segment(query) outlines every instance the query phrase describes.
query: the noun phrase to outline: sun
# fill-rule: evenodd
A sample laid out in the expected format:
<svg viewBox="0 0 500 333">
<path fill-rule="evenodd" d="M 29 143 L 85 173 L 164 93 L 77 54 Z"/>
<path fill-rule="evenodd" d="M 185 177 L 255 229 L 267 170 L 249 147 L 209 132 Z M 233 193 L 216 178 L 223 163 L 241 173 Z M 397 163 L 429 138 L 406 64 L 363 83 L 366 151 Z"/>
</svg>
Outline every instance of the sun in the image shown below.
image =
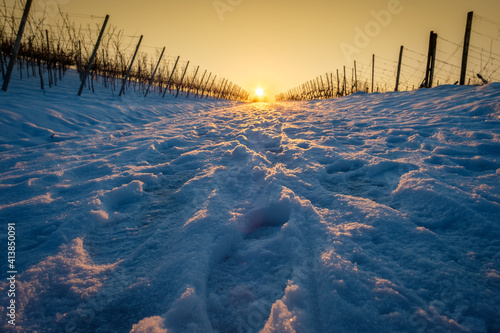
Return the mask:
<svg viewBox="0 0 500 333">
<path fill-rule="evenodd" d="M 255 92 L 258 97 L 260 97 L 264 95 L 264 91 L 263 89 L 259 87 L 259 88 L 256 89 Z"/>
</svg>

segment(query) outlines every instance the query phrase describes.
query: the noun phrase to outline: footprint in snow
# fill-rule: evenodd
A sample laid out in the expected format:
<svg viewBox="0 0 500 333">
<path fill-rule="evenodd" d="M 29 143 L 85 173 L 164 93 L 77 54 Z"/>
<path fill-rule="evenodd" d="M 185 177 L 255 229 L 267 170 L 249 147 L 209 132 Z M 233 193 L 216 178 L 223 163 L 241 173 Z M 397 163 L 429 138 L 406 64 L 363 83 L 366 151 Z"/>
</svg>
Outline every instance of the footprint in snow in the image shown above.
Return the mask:
<svg viewBox="0 0 500 333">
<path fill-rule="evenodd" d="M 236 248 L 221 262 L 215 266 L 208 281 L 208 311 L 212 326 L 216 330 L 223 332 L 258 332 L 263 328 L 270 314 L 272 305 L 276 299 L 282 298 L 292 269 L 290 265 L 291 259 L 287 254 L 287 246 L 280 235 L 281 227 L 290 219 L 291 209 L 289 201 L 273 202 L 265 207 L 252 210 L 243 216 L 239 229 L 245 240 Z"/>
</svg>

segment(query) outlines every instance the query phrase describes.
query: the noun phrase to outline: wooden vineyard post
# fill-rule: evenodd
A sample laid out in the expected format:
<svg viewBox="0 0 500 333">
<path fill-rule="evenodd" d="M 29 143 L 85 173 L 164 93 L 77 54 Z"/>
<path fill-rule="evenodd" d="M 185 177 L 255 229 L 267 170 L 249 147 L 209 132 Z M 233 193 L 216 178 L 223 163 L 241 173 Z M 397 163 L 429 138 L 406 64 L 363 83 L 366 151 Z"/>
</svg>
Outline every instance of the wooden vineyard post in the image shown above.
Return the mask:
<svg viewBox="0 0 500 333">
<path fill-rule="evenodd" d="M 145 97 L 148 95 L 150 88 L 154 80 L 154 78 L 156 74 L 156 72 L 159 66 L 165 50 L 165 47 L 163 47 L 162 51 L 155 68 L 153 72 L 150 80 L 146 91 L 145 93 Z"/>
<path fill-rule="evenodd" d="M 42 68 L 41 60 L 38 56 L 37 63 L 39 70 L 40 82 L 41 88 L 44 92 L 45 94 L 44 84 Z"/>
<path fill-rule="evenodd" d="M 327 94 L 327 98 L 330 98 L 331 88 L 331 86 L 329 78 L 328 73 L 325 73 L 328 87 Z"/>
<path fill-rule="evenodd" d="M 400 73 L 401 71 L 402 59 L 404 48 L 403 44 L 400 48 L 399 59 L 398 63 L 396 80 L 395 91 L 396 93 L 399 89 Z"/>
<path fill-rule="evenodd" d="M 437 46 L 437 38 L 438 36 L 435 32 L 433 35 L 432 56 L 432 61 L 430 69 L 430 75 L 429 84 L 429 88 L 431 88 L 432 87 L 434 71 L 435 67 L 436 54 Z"/>
<path fill-rule="evenodd" d="M 199 96 L 198 92 L 199 94 L 199 89 L 203 84 L 204 78 L 206 75 L 207 71 L 206 69 L 202 77 L 199 85 L 197 86 L 196 93 L 195 97 L 198 97 Z"/>
<path fill-rule="evenodd" d="M 223 97 L 224 93 L 229 82 L 227 79 L 224 79 L 225 81 L 223 86 L 219 93 L 217 100 L 218 99 L 224 98 Z"/>
<path fill-rule="evenodd" d="M 10 80 L 14 69 L 15 63 L 19 49 L 21 44 L 22 38 L 29 13 L 32 2 L 32 0 L 27 0 L 26 3 L 21 21 L 18 31 L 16 39 L 10 59 L 7 67 L 7 71 L 3 82 L 2 89 L 3 91 L 7 91 Z"/>
<path fill-rule="evenodd" d="M 225 88 L 223 93 L 222 95 L 222 99 L 228 99 L 227 97 L 232 88 L 233 84 L 232 82 L 229 82 L 229 85 Z"/>
<path fill-rule="evenodd" d="M 232 99 L 232 97 L 234 93 L 234 91 L 236 87 L 236 85 L 231 82 L 230 88 L 229 88 L 227 93 L 226 96 L 227 96 L 226 99 Z"/>
<path fill-rule="evenodd" d="M 235 93 L 236 87 L 236 86 L 234 83 L 228 91 L 227 98 L 227 99 L 232 100 Z"/>
<path fill-rule="evenodd" d="M 354 71 L 355 81 L 354 85 L 355 87 L 355 91 L 358 92 L 358 88 L 357 73 L 356 61 L 354 59 Z"/>
<path fill-rule="evenodd" d="M 78 71 L 80 80 L 81 82 L 83 78 L 82 61 L 82 53 L 81 46 L 81 42 L 79 39 L 79 56 Z"/>
<path fill-rule="evenodd" d="M 231 99 L 233 100 L 237 100 L 238 99 L 238 95 L 240 91 L 240 87 L 236 85 L 233 88 L 231 95 Z"/>
<path fill-rule="evenodd" d="M 207 71 L 205 68 L 205 71 L 201 77 L 200 84 L 199 83 L 196 87 L 196 95 L 194 95 L 194 97 L 198 97 L 198 94 L 200 90 L 201 86 L 203 86 L 203 80 L 205 80 L 205 75 L 207 75 Z"/>
<path fill-rule="evenodd" d="M 343 68 L 344 75 L 343 80 L 343 96 L 347 96 L 347 91 L 346 74 L 346 70 L 344 65 Z"/>
<path fill-rule="evenodd" d="M 219 90 L 217 92 L 217 97 L 213 96 L 217 99 L 219 99 L 222 91 L 222 88 L 225 88 L 226 79 L 224 78 L 223 77 Z"/>
<path fill-rule="evenodd" d="M 99 35 L 97 41 L 90 59 L 85 72 L 78 92 L 78 96 L 81 96 L 81 94 L 84 88 L 85 84 L 85 82 L 90 73 L 92 66 L 94 60 L 103 35 L 110 15 L 106 15 L 104 22 Z"/>
<path fill-rule="evenodd" d="M 215 93 L 214 96 L 215 99 L 219 99 L 222 93 L 222 89 L 226 87 L 226 79 L 224 78 L 222 78 L 222 81 L 219 87 Z"/>
<path fill-rule="evenodd" d="M 424 80 L 421 86 L 421 88 L 426 88 L 428 87 L 429 75 L 429 69 L 431 61 L 431 53 L 432 45 L 433 31 L 431 31 L 430 34 L 428 50 L 427 62 L 425 71 L 425 75 Z"/>
<path fill-rule="evenodd" d="M 326 72 L 325 76 L 326 80 L 326 85 L 324 85 L 324 98 L 328 99 L 329 93 L 329 88 L 330 88 L 328 75 Z"/>
<path fill-rule="evenodd" d="M 181 78 L 181 80 L 177 88 L 177 92 L 175 98 L 177 98 L 179 94 L 180 88 L 182 86 L 183 80 L 187 71 L 189 65 L 189 61 L 188 61 L 185 68 L 184 72 Z"/>
<path fill-rule="evenodd" d="M 429 44 L 428 56 L 427 60 L 426 73 L 424 81 L 422 85 L 422 87 L 427 88 L 432 88 L 434 70 L 436 53 L 437 39 L 437 34 L 432 31 L 431 31 L 430 35 Z"/>
<path fill-rule="evenodd" d="M 333 74 L 334 73 L 330 72 L 330 76 L 331 88 L 331 93 L 330 95 L 332 99 L 334 96 L 333 92 L 334 90 Z"/>
<path fill-rule="evenodd" d="M 208 84 L 208 83 L 210 80 L 212 73 L 210 72 L 206 82 L 202 90 L 201 94 L 201 98 L 203 98 L 204 93 Z"/>
<path fill-rule="evenodd" d="M 238 87 L 235 83 L 232 87 L 232 88 L 228 97 L 229 97 L 230 100 L 234 100 L 235 99 L 235 95 L 237 91 Z"/>
<path fill-rule="evenodd" d="M 351 88 L 351 95 L 354 91 L 354 68 L 352 68 L 351 73 L 351 85 L 350 90 Z"/>
<path fill-rule="evenodd" d="M 195 73 L 191 82 L 188 88 L 187 95 L 186 93 L 186 98 L 188 98 L 193 85 L 198 72 L 200 66 L 199 65 L 196 69 Z"/>
<path fill-rule="evenodd" d="M 164 98 L 167 91 L 168 90 L 170 89 L 170 84 L 176 69 L 180 56 L 179 55 L 176 59 L 174 66 L 171 72 L 168 80 L 167 83 L 165 90 L 162 96 Z"/>
<path fill-rule="evenodd" d="M 206 99 L 208 99 L 209 94 L 212 92 L 212 88 L 214 84 L 217 77 L 217 75 L 215 75 L 213 80 L 208 90 L 207 91 Z"/>
<path fill-rule="evenodd" d="M 325 99 L 326 95 L 326 92 L 324 84 L 322 77 L 321 75 L 320 78 L 321 84 L 322 94 Z"/>
<path fill-rule="evenodd" d="M 472 11 L 468 13 L 467 20 L 465 35 L 464 40 L 463 51 L 461 69 L 460 81 L 460 85 L 464 85 L 465 83 L 467 65 L 470 40 L 471 31 L 473 18 L 473 13 Z"/>
<path fill-rule="evenodd" d="M 47 47 L 47 62 L 48 80 L 49 88 L 51 87 L 53 82 L 52 75 L 51 65 L 50 58 L 50 45 L 49 41 L 48 30 L 46 29 L 45 31 Z"/>
<path fill-rule="evenodd" d="M 223 85 L 225 83 L 225 79 L 223 77 L 220 85 L 218 89 L 217 90 L 217 85 L 214 89 L 213 95 L 214 99 L 217 99 L 219 95 Z"/>
<path fill-rule="evenodd" d="M 120 97 L 124 92 L 126 83 L 128 79 L 134 62 L 141 43 L 143 38 L 143 35 L 141 35 L 132 58 L 125 76 L 123 80 L 122 86 L 120 90 L 119 95 Z"/>
<path fill-rule="evenodd" d="M 375 54 L 373 54 L 372 57 L 372 72 L 371 89 L 371 93 L 375 92 L 374 91 L 374 77 L 375 61 Z"/>
<path fill-rule="evenodd" d="M 337 68 L 337 97 L 341 96 L 340 95 L 340 85 L 339 72 Z"/>
<path fill-rule="evenodd" d="M 219 95 L 219 99 L 224 99 L 226 94 L 226 92 L 230 86 L 232 82 L 231 82 L 226 79 L 226 81 L 223 88 L 222 89 L 220 94 Z M 228 84 L 229 82 L 229 86 Z"/>
</svg>

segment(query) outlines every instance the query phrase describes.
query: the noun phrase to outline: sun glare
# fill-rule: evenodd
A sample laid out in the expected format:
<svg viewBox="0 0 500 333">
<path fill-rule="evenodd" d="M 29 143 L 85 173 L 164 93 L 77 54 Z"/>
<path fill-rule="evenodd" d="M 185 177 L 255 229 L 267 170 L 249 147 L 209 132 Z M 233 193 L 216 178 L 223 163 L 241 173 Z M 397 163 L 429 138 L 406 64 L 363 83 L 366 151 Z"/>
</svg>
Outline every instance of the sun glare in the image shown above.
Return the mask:
<svg viewBox="0 0 500 333">
<path fill-rule="evenodd" d="M 258 97 L 259 97 L 263 96 L 264 92 L 262 88 L 260 88 L 260 87 L 256 89 L 255 92 Z"/>
</svg>

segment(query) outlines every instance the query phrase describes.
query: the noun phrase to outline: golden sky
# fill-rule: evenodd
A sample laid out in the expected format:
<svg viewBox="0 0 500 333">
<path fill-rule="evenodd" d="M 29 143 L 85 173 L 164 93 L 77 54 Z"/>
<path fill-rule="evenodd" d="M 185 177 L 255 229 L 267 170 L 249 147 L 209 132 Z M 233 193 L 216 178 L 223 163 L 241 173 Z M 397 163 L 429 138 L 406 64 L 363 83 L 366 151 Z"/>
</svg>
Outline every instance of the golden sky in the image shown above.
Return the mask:
<svg viewBox="0 0 500 333">
<path fill-rule="evenodd" d="M 459 43 L 463 40 L 467 12 L 473 10 L 476 14 L 500 22 L 500 0 L 372 0 L 344 1 L 311 0 L 307 1 L 287 0 L 182 0 L 178 1 L 96 0 L 34 0 L 39 9 L 46 4 L 58 4 L 63 11 L 78 14 L 103 16 L 109 14 L 111 24 L 124 29 L 127 35 L 144 35 L 143 46 L 165 47 L 168 55 L 176 56 L 229 79 L 252 93 L 260 85 L 269 97 L 296 86 L 319 75 L 347 66 L 352 67 L 353 60 L 359 61 L 358 70 L 363 71 L 369 67 L 372 53 L 389 60 L 397 61 L 400 45 L 423 54 L 427 52 L 429 33 L 432 29 L 448 41 Z M 500 53 L 499 42 L 484 46 Z M 489 31 L 500 39 L 500 29 Z M 369 38 L 361 38 L 359 31 L 370 34 Z"/>
</svg>

